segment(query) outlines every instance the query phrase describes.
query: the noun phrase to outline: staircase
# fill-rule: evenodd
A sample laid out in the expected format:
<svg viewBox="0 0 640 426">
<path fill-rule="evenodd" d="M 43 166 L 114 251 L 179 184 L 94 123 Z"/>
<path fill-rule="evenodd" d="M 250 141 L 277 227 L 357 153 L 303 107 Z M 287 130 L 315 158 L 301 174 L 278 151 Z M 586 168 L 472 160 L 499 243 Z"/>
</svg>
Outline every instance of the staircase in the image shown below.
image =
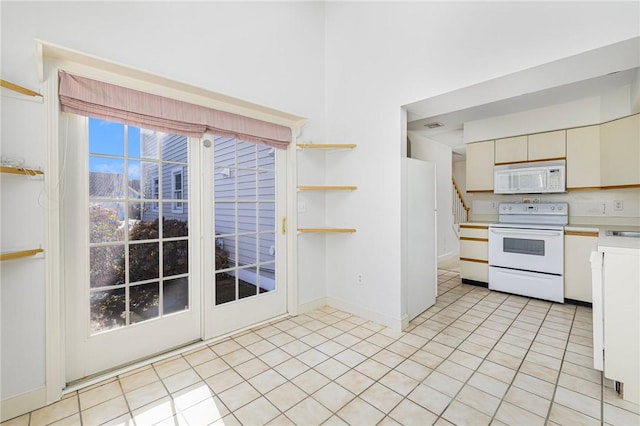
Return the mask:
<svg viewBox="0 0 640 426">
<path fill-rule="evenodd" d="M 459 239 L 459 224 L 463 222 L 467 222 L 469 219 L 469 214 L 470 208 L 465 202 L 462 194 L 460 190 L 454 177 L 452 175 L 452 203 L 453 225 L 454 231 Z"/>
</svg>

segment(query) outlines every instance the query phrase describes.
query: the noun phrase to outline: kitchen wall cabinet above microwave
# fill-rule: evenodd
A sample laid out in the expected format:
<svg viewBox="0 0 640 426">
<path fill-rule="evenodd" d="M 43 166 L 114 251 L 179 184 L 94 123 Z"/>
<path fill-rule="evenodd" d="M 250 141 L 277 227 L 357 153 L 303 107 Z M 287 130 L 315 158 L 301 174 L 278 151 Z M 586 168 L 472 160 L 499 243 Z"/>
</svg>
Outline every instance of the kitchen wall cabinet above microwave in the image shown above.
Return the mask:
<svg viewBox="0 0 640 426">
<path fill-rule="evenodd" d="M 494 160 L 496 165 L 511 164 L 525 162 L 554 160 L 565 159 L 566 155 L 566 130 L 559 130 L 557 131 L 547 132 L 500 139 L 495 140 L 495 158 Z"/>
</svg>

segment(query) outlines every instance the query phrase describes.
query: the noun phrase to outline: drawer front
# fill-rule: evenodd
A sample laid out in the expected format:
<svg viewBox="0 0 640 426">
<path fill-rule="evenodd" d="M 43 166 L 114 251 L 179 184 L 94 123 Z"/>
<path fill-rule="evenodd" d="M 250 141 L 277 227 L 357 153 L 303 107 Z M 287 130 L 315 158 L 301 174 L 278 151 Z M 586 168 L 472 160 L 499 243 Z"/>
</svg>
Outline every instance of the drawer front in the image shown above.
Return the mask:
<svg viewBox="0 0 640 426">
<path fill-rule="evenodd" d="M 488 263 L 483 263 L 460 260 L 460 275 L 462 279 L 466 279 L 486 283 L 488 283 L 488 278 L 489 270 Z"/>
<path fill-rule="evenodd" d="M 460 236 L 463 238 L 475 238 L 488 239 L 488 227 L 484 226 L 466 225 L 460 225 Z"/>
<path fill-rule="evenodd" d="M 478 260 L 488 261 L 488 242 L 486 241 L 466 240 L 461 237 L 460 244 L 460 257 L 463 258 Z"/>
</svg>

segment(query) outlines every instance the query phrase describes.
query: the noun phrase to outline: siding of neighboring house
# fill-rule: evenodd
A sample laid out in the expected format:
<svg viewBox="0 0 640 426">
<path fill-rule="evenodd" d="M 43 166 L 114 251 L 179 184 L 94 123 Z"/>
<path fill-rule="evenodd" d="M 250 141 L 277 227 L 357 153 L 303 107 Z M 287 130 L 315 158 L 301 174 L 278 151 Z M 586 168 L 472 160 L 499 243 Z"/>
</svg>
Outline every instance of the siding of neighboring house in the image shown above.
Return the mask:
<svg viewBox="0 0 640 426">
<path fill-rule="evenodd" d="M 217 244 L 227 250 L 231 261 L 235 263 L 236 243 L 238 247 L 238 266 L 273 261 L 275 246 L 275 158 L 270 147 L 246 143 L 227 137 L 214 137 L 215 160 L 214 182 L 215 200 L 215 228 Z M 273 271 L 273 265 L 264 265 L 264 269 Z M 236 207 L 238 220 L 236 227 Z"/>
<path fill-rule="evenodd" d="M 231 266 L 238 266 L 275 261 L 275 159 L 272 148 L 238 141 L 227 137 L 214 137 L 215 160 L 214 183 L 216 244 L 228 252 Z M 163 200 L 172 199 L 172 171 L 177 167 L 183 167 L 183 198 L 188 199 L 188 146 L 186 137 L 174 135 L 166 135 L 162 141 L 162 178 L 159 190 Z M 153 181 L 158 178 L 159 162 L 143 161 L 141 167 L 141 181 L 140 186 L 145 199 L 153 199 Z M 141 158 L 158 158 L 158 142 L 157 133 L 142 130 L 141 135 Z M 188 215 L 188 203 L 184 203 L 182 214 L 172 211 L 172 202 L 165 201 L 162 212 L 163 218 L 187 221 Z M 142 217 L 147 222 L 158 218 L 159 212 L 153 201 L 146 203 Z M 273 271 L 273 265 L 265 265 L 264 270 Z M 238 249 L 238 255 L 236 260 L 236 245 Z"/>
<path fill-rule="evenodd" d="M 141 187 L 145 199 L 153 199 L 159 196 L 165 201 L 162 207 L 162 214 L 164 219 L 176 219 L 187 223 L 188 213 L 189 184 L 188 155 L 188 140 L 185 136 L 173 135 L 165 135 L 161 133 L 141 130 L 141 158 L 154 159 L 154 161 L 142 161 L 141 168 Z M 172 181 L 173 177 L 172 172 L 178 169 L 182 171 L 183 182 L 182 195 L 183 202 L 181 211 L 173 211 L 174 202 L 168 200 L 174 200 Z M 156 201 L 145 203 L 143 218 L 146 222 L 157 219 L 160 214 Z M 154 195 L 154 180 L 159 178 L 158 167 L 162 168 L 162 178 L 159 182 L 158 193 Z M 163 162 L 158 162 L 158 148 L 160 142 Z"/>
</svg>

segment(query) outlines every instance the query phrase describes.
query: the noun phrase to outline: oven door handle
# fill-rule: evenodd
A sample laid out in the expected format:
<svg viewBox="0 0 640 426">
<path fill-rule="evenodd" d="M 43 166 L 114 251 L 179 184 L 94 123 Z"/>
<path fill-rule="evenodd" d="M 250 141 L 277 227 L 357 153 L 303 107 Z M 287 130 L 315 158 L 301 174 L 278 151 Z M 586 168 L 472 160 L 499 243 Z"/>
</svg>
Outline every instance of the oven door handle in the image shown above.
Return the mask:
<svg viewBox="0 0 640 426">
<path fill-rule="evenodd" d="M 563 231 L 555 231 L 533 230 L 526 230 L 512 229 L 510 228 L 509 230 L 493 229 L 490 230 L 492 233 L 502 235 L 519 235 L 540 236 L 559 236 L 563 235 Z"/>
</svg>

